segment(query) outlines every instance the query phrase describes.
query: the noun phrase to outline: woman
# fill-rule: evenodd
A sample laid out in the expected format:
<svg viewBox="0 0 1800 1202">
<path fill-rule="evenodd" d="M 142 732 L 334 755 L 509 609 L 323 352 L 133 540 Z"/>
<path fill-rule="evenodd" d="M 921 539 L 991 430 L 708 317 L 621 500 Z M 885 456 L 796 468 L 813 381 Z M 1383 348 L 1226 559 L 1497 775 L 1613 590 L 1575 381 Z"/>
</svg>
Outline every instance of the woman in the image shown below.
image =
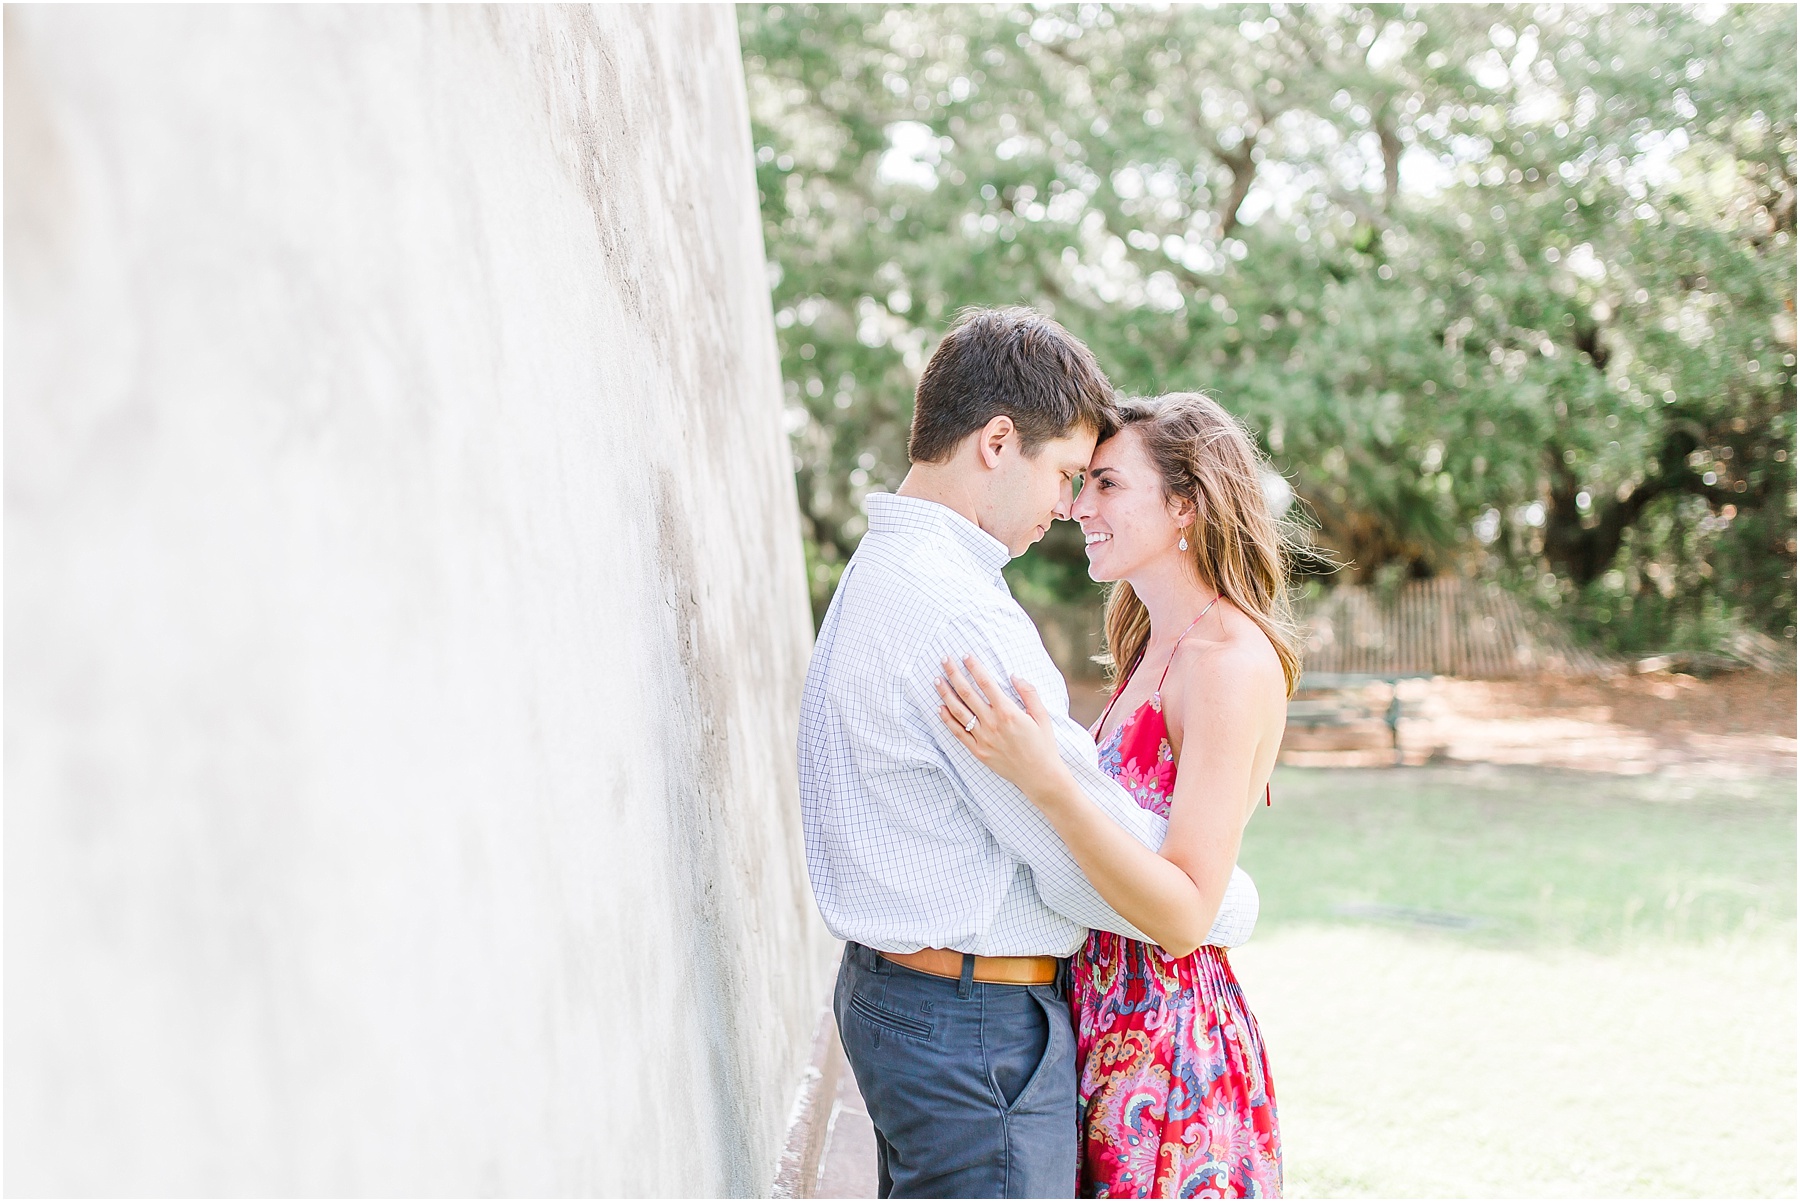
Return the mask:
<svg viewBox="0 0 1800 1202">
<path fill-rule="evenodd" d="M 1081 1193 L 1099 1197 L 1279 1196 L 1283 1179 L 1275 1102 L 1260 1035 L 1222 948 L 1203 945 L 1236 860 L 1243 828 L 1267 792 L 1299 666 L 1284 591 L 1290 540 L 1268 510 L 1260 485 L 1263 462 L 1241 426 L 1215 402 L 1195 393 L 1124 403 L 1119 432 L 1096 449 L 1072 515 L 1083 525 L 1092 578 L 1113 583 L 1104 623 L 1117 684 L 1095 731 L 1102 766 L 1145 807 L 1169 818 L 1161 852 L 1146 850 L 1086 799 L 1060 760 L 1042 703 L 1028 684 L 1015 680 L 1024 710 L 973 659 L 947 667 L 941 716 L 979 759 L 1018 785 L 1047 816 L 1101 894 L 1154 944 L 1095 930 L 1074 962 L 1072 991 L 1083 1136 Z"/>
</svg>

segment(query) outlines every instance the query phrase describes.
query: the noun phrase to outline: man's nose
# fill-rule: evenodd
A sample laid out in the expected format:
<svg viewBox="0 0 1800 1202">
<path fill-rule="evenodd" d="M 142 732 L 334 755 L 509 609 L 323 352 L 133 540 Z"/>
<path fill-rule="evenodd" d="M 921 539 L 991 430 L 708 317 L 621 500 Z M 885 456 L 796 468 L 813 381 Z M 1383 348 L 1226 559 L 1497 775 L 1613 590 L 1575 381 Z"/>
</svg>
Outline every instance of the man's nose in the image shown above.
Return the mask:
<svg viewBox="0 0 1800 1202">
<path fill-rule="evenodd" d="M 1068 520 L 1071 515 L 1072 507 L 1074 503 L 1074 496 L 1072 484 L 1065 483 L 1062 487 L 1059 501 L 1054 511 L 1055 517 L 1060 520 Z"/>
</svg>

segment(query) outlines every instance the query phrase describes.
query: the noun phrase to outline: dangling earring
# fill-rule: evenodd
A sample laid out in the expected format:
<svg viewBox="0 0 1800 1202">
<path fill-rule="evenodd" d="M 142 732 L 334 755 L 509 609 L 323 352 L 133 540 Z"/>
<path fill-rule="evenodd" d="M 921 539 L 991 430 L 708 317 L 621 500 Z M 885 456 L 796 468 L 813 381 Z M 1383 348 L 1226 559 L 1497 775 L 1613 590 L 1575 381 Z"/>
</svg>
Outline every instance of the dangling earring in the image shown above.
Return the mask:
<svg viewBox="0 0 1800 1202">
<path fill-rule="evenodd" d="M 1185 536 L 1185 530 L 1184 530 L 1178 544 L 1178 550 L 1186 552 L 1188 549 L 1188 542 Z"/>
</svg>

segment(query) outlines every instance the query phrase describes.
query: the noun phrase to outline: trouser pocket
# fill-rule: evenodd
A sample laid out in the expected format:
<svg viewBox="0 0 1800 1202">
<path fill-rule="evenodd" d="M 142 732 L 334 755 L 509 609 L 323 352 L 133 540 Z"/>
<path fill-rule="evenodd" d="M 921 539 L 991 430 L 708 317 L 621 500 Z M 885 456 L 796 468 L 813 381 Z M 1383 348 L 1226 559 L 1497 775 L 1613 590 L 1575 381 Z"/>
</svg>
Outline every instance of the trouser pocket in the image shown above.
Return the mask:
<svg viewBox="0 0 1800 1202">
<path fill-rule="evenodd" d="M 1066 1009 L 1059 1003 L 1060 1033 L 1047 1010 L 1022 988 L 979 985 L 972 995 L 959 995 L 958 983 L 894 967 L 888 972 L 859 956 L 845 956 L 834 1000 L 845 1052 L 884 1152 L 890 1196 L 924 1198 L 1070 1197 L 1074 1186 L 1076 1157 L 1073 1050 Z M 1019 1064 L 998 1089 L 988 1053 L 1005 1045 Z M 1019 1039 L 1027 1020 L 1050 1027 L 1046 1038 Z M 1054 1000 L 1053 989 L 1037 990 Z"/>
<path fill-rule="evenodd" d="M 933 1034 L 933 1025 L 929 1022 L 894 1012 L 871 1001 L 859 992 L 852 991 L 849 1001 L 851 1011 L 874 1025 L 900 1035 L 928 1042 Z"/>
<path fill-rule="evenodd" d="M 1072 1103 L 1074 1095 L 1074 1042 L 1067 1010 L 1049 987 L 1028 987 L 1012 1006 L 1004 1008 L 983 1036 L 989 1053 L 990 1081 L 1000 1108 L 1009 1114 L 1030 1112 L 1042 1106 L 1047 1098 L 1057 1109 Z"/>
</svg>

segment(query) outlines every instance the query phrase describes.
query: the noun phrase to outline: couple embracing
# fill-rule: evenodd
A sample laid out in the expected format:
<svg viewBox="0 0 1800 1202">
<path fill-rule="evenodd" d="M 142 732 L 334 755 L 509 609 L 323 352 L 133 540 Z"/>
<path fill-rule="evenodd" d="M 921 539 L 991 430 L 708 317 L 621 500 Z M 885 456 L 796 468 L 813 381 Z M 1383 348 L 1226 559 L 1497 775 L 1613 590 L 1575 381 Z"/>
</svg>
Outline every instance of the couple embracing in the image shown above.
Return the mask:
<svg viewBox="0 0 1800 1202">
<path fill-rule="evenodd" d="M 909 448 L 912 466 L 897 493 L 867 497 L 868 531 L 846 568 L 817 639 L 803 698 L 799 760 L 809 877 L 827 925 L 846 945 L 834 996 L 839 1033 L 876 1132 L 881 1197 L 1277 1196 L 1282 1178 L 1275 1100 L 1260 1035 L 1225 953 L 1248 938 L 1257 917 L 1257 891 L 1236 863 L 1242 831 L 1268 788 L 1299 663 L 1286 622 L 1284 539 L 1263 498 L 1255 445 L 1219 405 L 1195 393 L 1120 402 L 1087 347 L 1046 316 L 1016 308 L 969 313 L 940 342 L 918 384 Z M 1082 523 L 1092 578 L 1113 583 L 1104 626 L 1117 680 L 1111 700 L 1091 733 L 1068 718 L 1066 685 L 1000 572 L 1060 518 Z"/>
</svg>

